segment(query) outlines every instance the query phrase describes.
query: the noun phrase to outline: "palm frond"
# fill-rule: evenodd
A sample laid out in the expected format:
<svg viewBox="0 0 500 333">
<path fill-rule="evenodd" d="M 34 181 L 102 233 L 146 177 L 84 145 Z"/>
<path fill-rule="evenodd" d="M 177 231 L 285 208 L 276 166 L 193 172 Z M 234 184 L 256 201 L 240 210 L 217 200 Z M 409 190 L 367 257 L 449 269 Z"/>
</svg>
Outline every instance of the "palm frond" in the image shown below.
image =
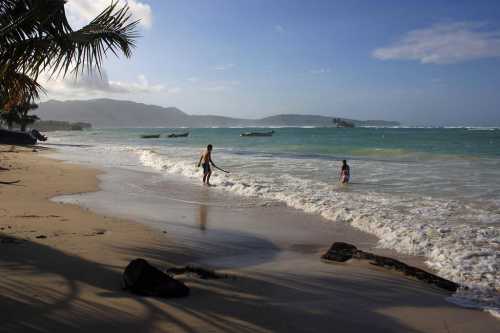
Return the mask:
<svg viewBox="0 0 500 333">
<path fill-rule="evenodd" d="M 65 75 L 70 72 L 78 74 L 85 70 L 90 71 L 96 68 L 100 72 L 103 60 L 108 53 L 112 53 L 117 56 L 120 52 L 129 58 L 135 45 L 135 39 L 139 37 L 136 29 L 139 21 L 131 21 L 128 5 L 118 8 L 118 2 L 114 1 L 93 20 L 87 25 L 74 32 L 67 20 L 64 5 L 66 0 L 0 0 L 0 107 L 4 105 L 7 100 L 11 103 L 18 103 L 26 99 L 38 98 L 39 93 L 43 91 L 42 87 L 36 82 L 40 73 L 45 71 L 52 75 L 59 74 Z"/>
<path fill-rule="evenodd" d="M 95 68 L 100 71 L 102 64 L 103 58 L 110 52 L 117 56 L 119 51 L 127 57 L 132 56 L 132 50 L 135 46 L 135 41 L 139 36 L 136 29 L 139 21 L 131 21 L 131 16 L 127 5 L 117 9 L 118 2 L 112 4 L 86 26 L 65 36 L 65 40 L 61 40 L 56 49 L 52 50 L 54 59 L 50 66 L 52 71 L 66 74 L 70 70 L 77 74 L 85 70 L 90 72 Z"/>
<path fill-rule="evenodd" d="M 7 42 L 13 43 L 21 41 L 30 36 L 43 35 L 60 35 L 72 31 L 70 26 L 66 18 L 64 8 L 65 0 L 2 0 L 0 4 L 0 43 L 4 44 Z"/>
<path fill-rule="evenodd" d="M 70 71 L 78 73 L 85 69 L 89 71 L 96 67 L 100 72 L 103 58 L 110 52 L 117 56 L 120 50 L 126 57 L 130 57 L 135 44 L 134 40 L 139 37 L 136 28 L 139 21 L 131 21 L 128 6 L 117 8 L 118 3 L 114 2 L 110 5 L 90 23 L 77 31 L 71 29 L 65 20 L 59 19 L 58 25 L 50 24 L 44 24 L 43 33 L 25 35 L 21 38 L 17 35 L 0 50 L 0 69 L 8 66 L 19 72 L 25 73 L 36 78 L 40 72 L 47 70 L 54 74 L 61 74 L 65 75 Z M 56 5 L 51 18 L 60 16 Z M 57 4 L 63 0 L 51 0 Z M 49 0 L 43 0 L 43 2 L 52 2 Z M 66 17 L 63 11 L 62 16 Z"/>
<path fill-rule="evenodd" d="M 40 94 L 45 92 L 42 86 L 37 82 L 25 74 L 14 72 L 9 72 L 4 77 L 0 76 L 0 106 L 3 106 L 4 110 L 8 111 L 14 106 L 31 100 L 32 99 L 38 99 Z"/>
</svg>

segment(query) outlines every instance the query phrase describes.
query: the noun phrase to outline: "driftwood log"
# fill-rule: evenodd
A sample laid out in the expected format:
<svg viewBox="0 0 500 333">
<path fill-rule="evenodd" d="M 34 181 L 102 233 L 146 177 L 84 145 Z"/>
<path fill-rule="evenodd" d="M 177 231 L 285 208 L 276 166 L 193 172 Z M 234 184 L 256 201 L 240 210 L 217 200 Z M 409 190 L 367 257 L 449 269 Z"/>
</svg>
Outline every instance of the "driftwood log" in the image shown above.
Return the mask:
<svg viewBox="0 0 500 333">
<path fill-rule="evenodd" d="M 419 280 L 432 284 L 440 288 L 454 292 L 461 286 L 456 283 L 440 277 L 436 275 L 406 264 L 397 260 L 390 258 L 377 255 L 359 250 L 355 246 L 351 244 L 340 242 L 335 242 L 330 248 L 321 258 L 325 260 L 339 262 L 344 262 L 350 259 L 368 260 L 371 264 L 389 269 L 395 270 L 403 273 L 408 276 L 414 277 Z"/>
<path fill-rule="evenodd" d="M 229 276 L 225 274 L 220 274 L 212 270 L 200 267 L 194 266 L 188 266 L 181 267 L 174 267 L 167 269 L 166 273 L 174 275 L 187 274 L 193 274 L 197 276 L 202 279 L 219 279 L 228 278 Z"/>
</svg>

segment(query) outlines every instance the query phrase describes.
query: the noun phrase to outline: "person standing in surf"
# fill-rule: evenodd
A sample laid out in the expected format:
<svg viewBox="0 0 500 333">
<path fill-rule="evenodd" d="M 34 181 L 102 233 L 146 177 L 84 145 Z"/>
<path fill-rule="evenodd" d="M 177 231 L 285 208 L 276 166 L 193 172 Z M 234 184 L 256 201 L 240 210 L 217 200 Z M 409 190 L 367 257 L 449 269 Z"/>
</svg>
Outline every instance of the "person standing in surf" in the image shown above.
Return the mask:
<svg viewBox="0 0 500 333">
<path fill-rule="evenodd" d="M 339 180 L 342 184 L 346 184 L 349 182 L 350 176 L 350 168 L 346 161 L 347 160 L 343 160 L 339 176 Z"/>
<path fill-rule="evenodd" d="M 211 158 L 211 153 L 213 148 L 212 144 L 208 144 L 207 148 L 202 154 L 198 163 L 198 167 L 203 166 L 203 183 L 210 186 L 210 182 L 209 182 L 212 171 L 211 170 L 210 164 L 211 164 L 215 167 L 216 167 Z"/>
</svg>

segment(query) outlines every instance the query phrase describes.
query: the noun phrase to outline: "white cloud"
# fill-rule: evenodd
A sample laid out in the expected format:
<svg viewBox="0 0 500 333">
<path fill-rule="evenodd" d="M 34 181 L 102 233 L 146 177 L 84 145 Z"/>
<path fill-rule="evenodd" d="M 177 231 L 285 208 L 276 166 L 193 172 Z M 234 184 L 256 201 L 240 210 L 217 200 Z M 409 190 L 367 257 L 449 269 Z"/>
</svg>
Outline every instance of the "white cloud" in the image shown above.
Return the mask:
<svg viewBox="0 0 500 333">
<path fill-rule="evenodd" d="M 330 68 L 319 68 L 317 69 L 310 70 L 310 73 L 313 74 L 324 74 L 332 72 Z"/>
<path fill-rule="evenodd" d="M 229 64 L 223 64 L 215 66 L 214 69 L 220 71 L 225 71 L 233 68 L 236 66 L 232 63 L 227 63 Z"/>
<path fill-rule="evenodd" d="M 110 4 L 112 3 L 112 0 L 69 0 L 65 6 L 66 11 L 71 25 L 76 28 L 88 23 L 106 8 Z M 150 28 L 152 25 L 152 11 L 150 6 L 143 2 L 136 0 L 118 0 L 118 6 L 121 7 L 126 4 L 128 4 L 132 18 L 132 20 L 140 20 L 139 24 L 145 28 Z"/>
<path fill-rule="evenodd" d="M 109 80 L 107 73 L 103 69 L 100 76 L 97 72 L 88 73 L 84 73 L 75 78 L 69 76 L 65 78 L 59 77 L 55 78 L 51 78 L 47 75 L 41 76 L 39 82 L 47 91 L 49 97 L 71 97 L 94 96 L 101 96 L 119 94 L 134 94 L 157 93 L 164 93 L 173 94 L 177 93 L 181 90 L 176 87 L 168 88 L 163 85 L 157 84 L 151 84 L 144 75 L 139 75 L 136 81 L 131 82 L 115 81 Z"/>
<path fill-rule="evenodd" d="M 281 25 L 275 25 L 274 28 L 275 32 L 279 33 L 283 33 L 285 32 L 285 28 Z"/>
<path fill-rule="evenodd" d="M 484 23 L 464 22 L 456 22 L 452 23 L 442 23 L 433 25 L 429 28 L 413 30 L 407 33 L 402 39 L 387 47 L 376 49 L 373 53 L 373 57 L 383 60 L 417 60 L 424 64 L 449 64 L 463 62 L 477 59 L 486 58 L 500 57 L 500 30 L 490 30 L 488 25 Z"/>
</svg>

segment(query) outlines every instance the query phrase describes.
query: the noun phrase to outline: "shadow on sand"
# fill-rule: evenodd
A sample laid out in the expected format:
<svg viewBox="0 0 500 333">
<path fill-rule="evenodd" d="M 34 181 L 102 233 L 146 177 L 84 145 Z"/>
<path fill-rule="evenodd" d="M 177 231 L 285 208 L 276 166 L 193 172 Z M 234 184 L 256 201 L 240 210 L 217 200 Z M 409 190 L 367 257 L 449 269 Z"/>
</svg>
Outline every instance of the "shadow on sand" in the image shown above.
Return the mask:
<svg viewBox="0 0 500 333">
<path fill-rule="evenodd" d="M 236 279 L 209 280 L 185 279 L 192 291 L 188 298 L 168 300 L 134 296 L 119 289 L 123 267 L 115 267 L 66 254 L 48 246 L 26 241 L 21 244 L 0 244 L 0 270 L 2 278 L 0 285 L 0 332 L 64 332 L 79 331 L 90 332 L 95 329 L 102 331 L 115 329 L 119 332 L 153 332 L 160 331 L 205 332 L 209 331 L 240 332 L 266 332 L 270 331 L 289 332 L 417 332 L 380 313 L 381 308 L 399 306 L 432 308 L 437 296 L 435 292 L 398 278 L 396 282 L 390 279 L 379 280 L 369 279 L 360 272 L 347 278 L 337 277 L 329 271 L 331 266 L 325 264 L 323 274 L 307 275 L 292 272 L 265 273 L 253 270 L 238 275 Z M 179 257 L 173 248 L 164 247 L 152 249 L 136 248 L 118 250 L 127 258 L 143 257 L 158 265 L 172 265 L 172 260 Z M 36 282 L 38 276 L 49 276 L 54 282 L 51 288 L 41 289 Z M 392 288 L 398 282 L 398 288 Z M 359 288 L 362 279 L 363 287 Z"/>
</svg>

